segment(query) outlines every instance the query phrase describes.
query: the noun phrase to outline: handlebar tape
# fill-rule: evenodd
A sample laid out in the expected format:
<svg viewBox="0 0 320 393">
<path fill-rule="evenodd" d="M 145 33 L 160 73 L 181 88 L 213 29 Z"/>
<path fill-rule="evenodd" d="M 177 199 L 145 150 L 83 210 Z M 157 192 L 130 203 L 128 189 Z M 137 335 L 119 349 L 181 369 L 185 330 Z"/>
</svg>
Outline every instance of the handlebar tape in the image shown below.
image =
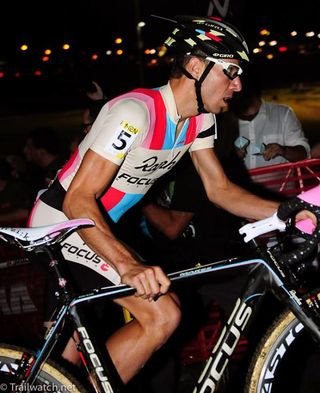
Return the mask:
<svg viewBox="0 0 320 393">
<path fill-rule="evenodd" d="M 309 211 L 315 215 L 317 219 L 317 222 L 312 233 L 308 235 L 306 241 L 300 245 L 293 251 L 286 253 L 282 255 L 281 259 L 284 263 L 291 264 L 295 264 L 301 261 L 308 256 L 314 251 L 318 244 L 320 240 L 320 207 L 314 204 L 302 200 L 300 196 L 298 196 L 288 201 L 281 203 L 278 209 L 277 215 L 281 220 L 285 221 L 292 215 L 302 210 L 306 210 Z"/>
</svg>

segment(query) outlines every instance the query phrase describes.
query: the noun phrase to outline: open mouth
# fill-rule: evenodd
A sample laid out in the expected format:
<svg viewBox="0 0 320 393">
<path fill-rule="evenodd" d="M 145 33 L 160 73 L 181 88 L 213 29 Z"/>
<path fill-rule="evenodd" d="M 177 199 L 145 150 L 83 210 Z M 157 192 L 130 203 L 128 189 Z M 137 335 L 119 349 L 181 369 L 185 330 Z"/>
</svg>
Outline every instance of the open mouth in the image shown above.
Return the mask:
<svg viewBox="0 0 320 393">
<path fill-rule="evenodd" d="M 223 101 L 228 105 L 232 97 L 225 97 L 224 96 Z"/>
</svg>

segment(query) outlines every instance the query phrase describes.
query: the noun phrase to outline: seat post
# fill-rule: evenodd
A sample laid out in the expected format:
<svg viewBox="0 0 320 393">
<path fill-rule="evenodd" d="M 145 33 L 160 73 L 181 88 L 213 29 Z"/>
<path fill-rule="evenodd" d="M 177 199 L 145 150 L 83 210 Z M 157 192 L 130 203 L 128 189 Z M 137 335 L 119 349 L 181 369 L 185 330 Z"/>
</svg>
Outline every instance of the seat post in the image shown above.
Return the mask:
<svg viewBox="0 0 320 393">
<path fill-rule="evenodd" d="M 61 265 L 60 261 L 64 261 L 59 245 L 44 245 L 41 249 L 49 258 L 48 265 L 49 269 L 53 270 L 58 285 L 59 291 L 59 295 L 63 295 L 64 300 L 71 300 L 71 296 L 73 292 L 71 284 L 69 281 L 62 264 Z"/>
</svg>

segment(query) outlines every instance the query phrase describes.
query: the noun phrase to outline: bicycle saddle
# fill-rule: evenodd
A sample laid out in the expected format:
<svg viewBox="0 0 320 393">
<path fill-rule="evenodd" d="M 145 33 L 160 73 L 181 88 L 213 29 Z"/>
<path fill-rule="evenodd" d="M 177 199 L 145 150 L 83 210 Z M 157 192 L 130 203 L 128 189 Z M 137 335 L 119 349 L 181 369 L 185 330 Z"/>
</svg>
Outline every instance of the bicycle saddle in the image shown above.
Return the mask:
<svg viewBox="0 0 320 393">
<path fill-rule="evenodd" d="M 5 241 L 11 243 L 18 243 L 19 246 L 26 249 L 44 244 L 52 244 L 60 241 L 72 232 L 82 227 L 93 226 L 95 225 L 93 221 L 89 219 L 83 218 L 81 219 L 76 219 L 70 220 L 56 224 L 45 226 L 29 228 L 20 228 L 0 227 L 0 238 Z"/>
</svg>

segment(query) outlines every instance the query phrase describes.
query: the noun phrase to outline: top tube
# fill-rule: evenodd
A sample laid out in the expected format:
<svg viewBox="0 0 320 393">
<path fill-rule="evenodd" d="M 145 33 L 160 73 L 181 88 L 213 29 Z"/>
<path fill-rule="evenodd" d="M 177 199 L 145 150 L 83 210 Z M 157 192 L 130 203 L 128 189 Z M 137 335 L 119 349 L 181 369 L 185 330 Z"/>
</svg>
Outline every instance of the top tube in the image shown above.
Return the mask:
<svg viewBox="0 0 320 393">
<path fill-rule="evenodd" d="M 275 271 L 262 259 L 257 258 L 255 259 L 246 259 L 234 258 L 214 262 L 196 267 L 175 272 L 168 274 L 168 276 L 172 283 L 211 273 L 245 266 L 256 265 L 262 265 L 266 270 L 270 272 L 275 281 L 276 285 L 281 286 L 285 285 Z M 94 289 L 91 293 L 81 295 L 72 300 L 70 304 L 70 307 L 93 300 L 105 297 L 112 299 L 133 294 L 135 289 L 126 285 L 115 285 L 111 286 Z"/>
</svg>

